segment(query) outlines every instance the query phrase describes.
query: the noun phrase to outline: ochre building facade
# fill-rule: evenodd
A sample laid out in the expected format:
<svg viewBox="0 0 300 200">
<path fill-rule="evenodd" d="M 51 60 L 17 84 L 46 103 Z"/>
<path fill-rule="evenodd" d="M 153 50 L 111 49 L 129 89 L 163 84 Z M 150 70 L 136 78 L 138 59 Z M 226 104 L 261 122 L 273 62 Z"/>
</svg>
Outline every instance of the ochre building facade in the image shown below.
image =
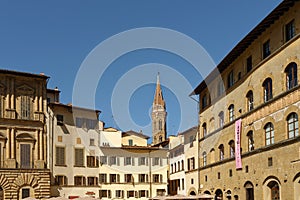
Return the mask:
<svg viewBox="0 0 300 200">
<path fill-rule="evenodd" d="M 47 168 L 47 152 L 46 143 L 47 141 L 45 125 L 45 114 L 47 109 L 46 92 L 47 81 L 48 77 L 42 74 L 38 75 L 4 70 L 0 70 L 0 199 L 21 199 L 27 197 L 31 197 L 40 198 L 50 196 L 50 172 Z"/>
<path fill-rule="evenodd" d="M 299 124 L 298 120 L 300 113 L 299 67 L 300 63 L 300 2 L 285 0 L 277 7 L 242 40 L 216 67 L 195 90 L 195 94 L 199 94 L 200 110 L 199 114 L 200 182 L 200 192 L 212 194 L 221 199 L 270 200 L 279 199 L 283 200 L 300 199 L 300 149 Z M 242 169 L 236 169 L 236 147 L 237 143 L 235 123 L 241 119 L 242 128 L 240 137 Z"/>
</svg>

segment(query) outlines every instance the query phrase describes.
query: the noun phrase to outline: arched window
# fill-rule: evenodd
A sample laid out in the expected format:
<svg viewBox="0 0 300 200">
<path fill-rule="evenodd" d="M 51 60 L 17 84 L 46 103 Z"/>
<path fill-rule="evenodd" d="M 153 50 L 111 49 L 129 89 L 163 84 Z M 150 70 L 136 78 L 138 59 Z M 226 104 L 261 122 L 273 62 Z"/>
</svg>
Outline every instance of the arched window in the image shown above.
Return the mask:
<svg viewBox="0 0 300 200">
<path fill-rule="evenodd" d="M 271 78 L 267 78 L 263 83 L 264 95 L 264 102 L 266 102 L 272 99 L 273 98 L 272 91 L 272 80 Z"/>
<path fill-rule="evenodd" d="M 202 128 L 203 133 L 203 137 L 205 137 L 207 134 L 207 127 L 206 123 L 203 123 Z"/>
<path fill-rule="evenodd" d="M 232 70 L 228 75 L 227 80 L 228 84 L 227 82 L 228 88 L 229 88 L 233 86 L 234 82 L 234 74 Z"/>
<path fill-rule="evenodd" d="M 287 90 L 291 89 L 296 86 L 298 85 L 297 74 L 297 64 L 294 62 L 291 63 L 287 66 L 285 70 L 286 78 L 286 82 Z"/>
<path fill-rule="evenodd" d="M 174 172 L 178 171 L 177 170 L 176 165 L 176 161 L 174 164 Z"/>
<path fill-rule="evenodd" d="M 268 183 L 268 187 L 270 188 L 271 195 L 270 193 L 271 199 L 272 200 L 279 200 L 280 198 L 280 189 L 278 183 L 275 181 L 270 181 L 272 182 Z"/>
<path fill-rule="evenodd" d="M 254 200 L 254 187 L 252 183 L 248 181 L 248 182 L 245 183 L 244 187 L 246 191 L 246 198 L 244 199 L 249 200 Z"/>
<path fill-rule="evenodd" d="M 231 123 L 234 119 L 234 106 L 235 105 L 231 104 L 228 109 L 229 115 L 229 120 Z"/>
<path fill-rule="evenodd" d="M 159 131 L 163 130 L 162 129 L 162 120 L 159 120 Z"/>
<path fill-rule="evenodd" d="M 274 144 L 274 129 L 273 124 L 269 122 L 269 123 L 266 124 L 264 128 L 265 130 L 265 141 L 266 145 L 269 145 Z"/>
<path fill-rule="evenodd" d="M 215 157 L 216 159 L 215 154 L 215 149 L 214 148 L 210 150 L 210 155 L 209 153 L 210 157 L 209 155 L 210 160 L 209 163 L 214 163 L 215 161 Z"/>
<path fill-rule="evenodd" d="M 163 138 L 162 136 L 159 136 L 159 142 L 162 142 Z"/>
<path fill-rule="evenodd" d="M 182 159 L 181 164 L 181 169 L 184 170 L 184 161 Z"/>
<path fill-rule="evenodd" d="M 232 139 L 229 143 L 229 147 L 230 153 L 229 151 L 230 155 L 230 158 L 233 158 L 235 155 L 235 144 L 233 140 Z"/>
<path fill-rule="evenodd" d="M 219 146 L 219 157 L 220 161 L 224 160 L 224 145 L 222 144 L 220 145 Z"/>
<path fill-rule="evenodd" d="M 203 166 L 206 166 L 207 164 L 207 156 L 206 152 L 203 152 Z"/>
<path fill-rule="evenodd" d="M 254 107 L 254 102 L 253 93 L 251 89 L 250 92 L 249 90 L 246 96 L 247 100 L 247 103 L 248 111 L 251 111 Z"/>
<path fill-rule="evenodd" d="M 288 136 L 288 138 L 293 138 L 297 136 L 299 136 L 298 118 L 298 115 L 296 113 L 292 113 L 288 115 L 287 120 Z"/>
<path fill-rule="evenodd" d="M 180 169 L 180 162 L 179 160 L 177 164 L 178 168 L 178 172 L 179 171 L 183 169 Z"/>
<path fill-rule="evenodd" d="M 224 92 L 225 91 L 224 88 L 224 83 L 221 79 L 218 83 L 218 96 L 221 96 Z"/>
<path fill-rule="evenodd" d="M 222 128 L 224 125 L 224 113 L 225 112 L 221 111 L 218 116 L 219 116 L 219 128 Z"/>
<path fill-rule="evenodd" d="M 253 131 L 252 130 L 247 133 L 248 141 L 248 151 L 250 151 L 254 150 L 254 142 Z"/>
</svg>

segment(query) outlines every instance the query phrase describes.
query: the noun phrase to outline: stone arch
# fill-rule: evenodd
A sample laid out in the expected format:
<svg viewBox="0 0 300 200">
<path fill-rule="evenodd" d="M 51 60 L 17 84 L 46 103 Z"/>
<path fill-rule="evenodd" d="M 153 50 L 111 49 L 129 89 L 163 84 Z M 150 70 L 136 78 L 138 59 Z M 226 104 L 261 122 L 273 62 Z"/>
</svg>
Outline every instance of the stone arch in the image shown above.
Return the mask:
<svg viewBox="0 0 300 200">
<path fill-rule="evenodd" d="M 215 198 L 217 199 L 220 198 L 218 199 L 223 199 L 223 193 L 221 189 L 217 189 L 215 192 Z"/>
<path fill-rule="evenodd" d="M 245 199 L 248 200 L 254 200 L 254 185 L 251 183 L 253 182 L 247 181 L 244 185 L 246 195 Z"/>
<path fill-rule="evenodd" d="M 294 191 L 294 200 L 300 200 L 300 172 L 298 173 L 297 173 L 293 179 L 294 189 L 293 187 Z"/>
<path fill-rule="evenodd" d="M 34 190 L 37 189 L 38 185 L 38 181 L 36 177 L 32 174 L 28 173 L 23 173 L 19 175 L 15 180 L 11 187 L 17 190 L 18 190 L 22 187 L 25 186 L 29 186 L 33 188 Z"/>
<path fill-rule="evenodd" d="M 284 112 L 284 118 L 286 119 L 289 114 L 293 112 L 294 112 L 298 114 L 299 112 L 299 107 L 295 105 L 290 105 Z"/>
<path fill-rule="evenodd" d="M 273 194 L 277 196 L 281 199 L 281 185 L 280 181 L 277 177 L 273 176 L 268 176 L 263 182 L 263 199 L 271 199 Z"/>
<path fill-rule="evenodd" d="M 5 190 L 6 190 L 10 188 L 10 185 L 5 175 L 1 174 L 0 177 L 0 185 L 4 191 Z"/>
<path fill-rule="evenodd" d="M 188 194 L 191 195 L 196 195 L 197 193 L 196 194 L 196 189 L 193 187 L 189 189 Z"/>
<path fill-rule="evenodd" d="M 211 195 L 211 192 L 209 190 L 205 190 L 207 191 L 204 191 L 204 195 L 205 194 Z"/>
</svg>

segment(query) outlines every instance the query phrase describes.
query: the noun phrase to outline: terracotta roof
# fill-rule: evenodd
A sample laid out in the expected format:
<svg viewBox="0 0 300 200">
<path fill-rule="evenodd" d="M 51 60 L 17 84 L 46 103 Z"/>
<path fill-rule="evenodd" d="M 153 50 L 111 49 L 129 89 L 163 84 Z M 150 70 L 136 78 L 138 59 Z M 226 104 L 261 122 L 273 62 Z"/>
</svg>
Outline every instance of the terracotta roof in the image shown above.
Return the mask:
<svg viewBox="0 0 300 200">
<path fill-rule="evenodd" d="M 85 108 L 74 106 L 71 104 L 64 104 L 56 102 L 52 102 L 48 104 L 51 106 L 59 106 L 69 108 L 81 110 L 91 111 L 95 111 L 97 113 L 101 113 L 101 112 L 100 110 L 96 110 L 87 108 Z"/>
<path fill-rule="evenodd" d="M 197 131 L 198 127 L 197 126 L 193 126 L 195 127 L 192 127 L 180 133 L 177 134 L 180 135 L 184 135 L 189 132 L 192 131 Z"/>
<path fill-rule="evenodd" d="M 127 131 L 122 133 L 122 137 L 128 135 L 133 135 L 144 138 L 145 139 L 149 139 L 149 136 L 145 135 L 141 133 L 136 132 L 132 130 Z"/>
<path fill-rule="evenodd" d="M 295 2 L 300 1 L 298 0 L 285 0 L 281 3 L 251 31 L 233 48 L 217 66 L 194 90 L 191 95 L 194 94 L 200 94 L 201 91 L 207 87 L 206 83 L 209 83 L 217 77 L 218 74 L 222 72 L 240 55 L 268 28 L 295 4 Z"/>
</svg>

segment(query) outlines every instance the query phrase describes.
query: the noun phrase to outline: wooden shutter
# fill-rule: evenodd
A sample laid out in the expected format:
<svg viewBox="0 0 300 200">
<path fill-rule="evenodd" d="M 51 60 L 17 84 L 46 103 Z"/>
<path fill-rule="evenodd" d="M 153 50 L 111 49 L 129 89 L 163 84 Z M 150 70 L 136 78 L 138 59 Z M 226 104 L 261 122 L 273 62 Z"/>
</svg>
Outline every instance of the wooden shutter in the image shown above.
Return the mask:
<svg viewBox="0 0 300 200">
<path fill-rule="evenodd" d="M 136 165 L 135 164 L 135 159 L 136 158 L 132 157 L 132 166 Z"/>
<path fill-rule="evenodd" d="M 145 177 L 145 181 L 148 182 L 148 174 L 146 174 Z"/>
<path fill-rule="evenodd" d="M 111 190 L 106 191 L 108 192 L 108 198 L 111 198 Z"/>
<path fill-rule="evenodd" d="M 162 163 L 163 159 L 161 158 L 159 158 L 160 166 L 162 166 Z"/>
<path fill-rule="evenodd" d="M 75 166 L 84 166 L 84 154 L 83 149 L 75 149 Z"/>
<path fill-rule="evenodd" d="M 163 177 L 161 173 L 159 176 L 160 180 L 159 181 L 161 184 L 163 181 Z"/>
<path fill-rule="evenodd" d="M 134 191 L 135 193 L 135 198 L 138 198 L 139 194 L 138 196 L 138 191 Z"/>
<path fill-rule="evenodd" d="M 21 150 L 20 148 L 21 152 L 20 152 L 21 154 L 21 167 L 24 168 L 30 168 L 30 144 L 21 144 Z"/>
<path fill-rule="evenodd" d="M 116 157 L 116 162 L 117 166 L 120 166 L 120 158 L 118 157 Z"/>
<path fill-rule="evenodd" d="M 116 181 L 118 184 L 120 181 L 120 174 L 117 174 L 116 177 L 117 180 Z"/>
<path fill-rule="evenodd" d="M 146 166 L 148 166 L 148 159 L 150 158 L 145 157 Z"/>
</svg>

